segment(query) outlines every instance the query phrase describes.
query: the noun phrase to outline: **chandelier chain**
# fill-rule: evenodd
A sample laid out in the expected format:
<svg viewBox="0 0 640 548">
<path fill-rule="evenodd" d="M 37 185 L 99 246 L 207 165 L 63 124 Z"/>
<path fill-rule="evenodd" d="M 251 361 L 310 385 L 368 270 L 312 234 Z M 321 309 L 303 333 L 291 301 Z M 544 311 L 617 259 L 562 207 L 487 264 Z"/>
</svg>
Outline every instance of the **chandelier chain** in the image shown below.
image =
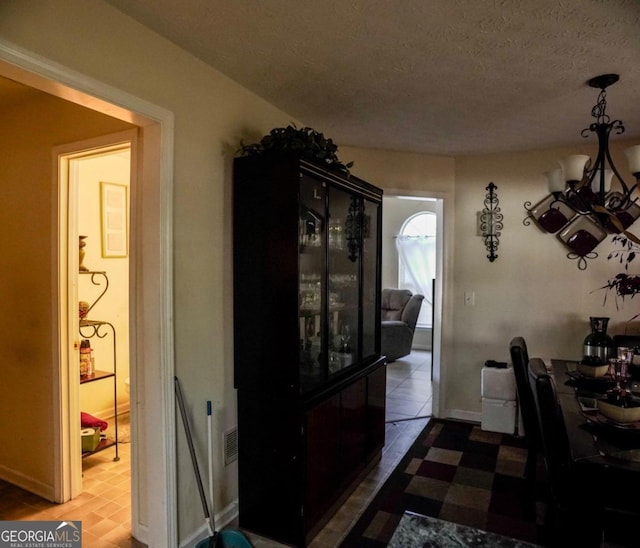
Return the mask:
<svg viewBox="0 0 640 548">
<path fill-rule="evenodd" d="M 596 118 L 599 123 L 604 124 L 608 124 L 610 121 L 610 117 L 606 113 L 606 90 L 602 89 L 598 96 L 597 103 L 593 106 L 592 111 L 592 117 Z"/>
</svg>

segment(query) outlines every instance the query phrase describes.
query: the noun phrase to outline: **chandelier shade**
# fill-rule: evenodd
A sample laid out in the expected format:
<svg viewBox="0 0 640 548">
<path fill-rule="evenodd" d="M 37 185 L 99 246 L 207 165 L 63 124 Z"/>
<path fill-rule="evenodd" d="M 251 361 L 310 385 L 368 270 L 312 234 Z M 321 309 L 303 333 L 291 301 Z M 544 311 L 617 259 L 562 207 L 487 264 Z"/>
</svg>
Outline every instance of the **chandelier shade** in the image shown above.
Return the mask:
<svg viewBox="0 0 640 548">
<path fill-rule="evenodd" d="M 640 178 L 640 145 L 636 145 L 628 148 L 625 151 L 629 165 L 630 170 L 636 179 Z"/>
<path fill-rule="evenodd" d="M 611 188 L 611 182 L 614 174 L 611 169 L 600 169 L 596 171 L 595 176 L 592 182 L 592 191 L 596 193 L 598 192 L 600 187 L 601 181 L 603 181 L 603 186 L 605 193 L 609 192 Z M 602 171 L 604 175 L 601 174 Z"/>
<path fill-rule="evenodd" d="M 620 76 L 613 74 L 605 74 L 588 80 L 588 86 L 600 89 L 596 105 L 592 109 L 591 115 L 595 120 L 580 133 L 584 137 L 595 134 L 598 140 L 598 151 L 594 158 L 584 154 L 575 154 L 559 160 L 559 166 L 544 173 L 548 184 L 549 196 L 534 206 L 529 202 L 524 203 L 528 214 L 523 223 L 528 226 L 532 221 L 545 232 L 556 233 L 558 238 L 569 250 L 566 256 L 578 260 L 578 268 L 586 269 L 586 260 L 598 257 L 594 249 L 604 238 L 606 234 L 623 234 L 640 245 L 640 239 L 627 230 L 640 216 L 637 191 L 640 174 L 640 145 L 633 146 L 625 150 L 630 172 L 636 180 L 631 183 L 626 182 L 613 162 L 609 148 L 609 138 L 612 132 L 622 134 L 625 130 L 622 120 L 612 120 L 606 112 L 606 88 L 618 81 Z M 575 232 L 572 227 L 580 227 Z"/>
<path fill-rule="evenodd" d="M 587 164 L 590 160 L 589 155 L 571 155 L 559 161 L 564 181 L 571 185 L 580 182 L 584 175 Z"/>
<path fill-rule="evenodd" d="M 548 186 L 549 192 L 553 193 L 560 192 L 564 192 L 566 187 L 566 183 L 563 176 L 563 171 L 561 167 L 559 167 L 548 171 L 543 174 L 547 177 L 548 182 Z"/>
</svg>

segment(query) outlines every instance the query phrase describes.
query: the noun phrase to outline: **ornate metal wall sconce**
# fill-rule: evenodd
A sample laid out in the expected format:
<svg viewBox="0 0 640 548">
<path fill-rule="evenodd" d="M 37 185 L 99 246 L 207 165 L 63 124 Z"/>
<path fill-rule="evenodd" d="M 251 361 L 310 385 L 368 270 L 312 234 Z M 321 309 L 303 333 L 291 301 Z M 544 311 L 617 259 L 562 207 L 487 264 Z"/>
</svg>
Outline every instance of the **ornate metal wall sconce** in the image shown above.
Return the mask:
<svg viewBox="0 0 640 548">
<path fill-rule="evenodd" d="M 351 202 L 345 224 L 345 229 L 348 252 L 348 258 L 353 262 L 357 261 L 363 238 L 368 238 L 370 235 L 370 217 L 365 214 L 365 205 L 363 200 L 355 196 L 351 196 Z"/>
<path fill-rule="evenodd" d="M 503 227 L 503 216 L 499 206 L 499 202 L 496 192 L 497 186 L 491 181 L 486 188 L 487 192 L 484 202 L 484 208 L 480 216 L 480 228 L 481 234 L 484 239 L 485 246 L 488 252 L 487 258 L 492 262 L 498 258 L 497 251 L 501 234 Z"/>
</svg>

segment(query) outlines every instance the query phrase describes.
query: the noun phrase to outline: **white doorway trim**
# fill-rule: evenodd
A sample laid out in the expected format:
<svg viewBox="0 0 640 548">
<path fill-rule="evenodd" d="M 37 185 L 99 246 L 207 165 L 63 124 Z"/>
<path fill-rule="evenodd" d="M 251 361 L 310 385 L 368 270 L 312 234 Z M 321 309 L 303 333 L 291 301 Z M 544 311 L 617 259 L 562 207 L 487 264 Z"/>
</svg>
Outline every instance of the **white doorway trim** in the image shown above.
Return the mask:
<svg viewBox="0 0 640 548">
<path fill-rule="evenodd" d="M 445 222 L 447 217 L 444 213 L 453 205 L 448 193 L 395 189 L 385 189 L 384 198 L 390 198 L 402 196 L 420 199 L 435 199 L 437 224 L 436 239 L 436 272 L 433 314 L 433 338 L 432 357 L 433 361 L 432 380 L 433 399 L 432 404 L 432 412 L 435 417 L 443 416 L 445 408 L 443 395 L 446 393 L 445 378 L 445 368 L 441 365 L 446 362 L 446 352 L 444 348 L 443 341 L 446 330 L 445 323 L 448 316 L 445 311 L 447 304 L 445 297 L 445 290 L 447 286 L 446 275 L 452 270 L 446 266 L 449 255 L 446 251 L 446 236 L 447 227 Z"/>
<path fill-rule="evenodd" d="M 172 236 L 172 204 L 174 118 L 172 112 L 4 41 L 0 39 L 0 75 L 119 119 L 138 125 L 141 131 L 138 182 L 139 206 L 131 211 L 132 221 L 138 228 L 131 243 L 131 265 L 138 279 L 132 280 L 131 323 L 136 325 L 135 337 L 131 341 L 131 355 L 139 372 L 134 405 L 140 406 L 139 424 L 132 424 L 132 435 L 142 437 L 140 444 L 145 465 L 139 472 L 141 499 L 134 513 L 132 524 L 134 536 L 150 546 L 171 548 L 177 544 L 176 456 L 173 384 L 174 372 Z M 56 279 L 52 281 L 54 312 L 52 319 L 53 340 L 59 340 L 59 289 L 58 269 L 54 268 Z M 63 380 L 57 372 L 54 387 L 55 408 L 62 409 L 61 388 Z M 62 432 L 61 416 L 52 422 L 59 440 Z M 52 238 L 53 249 L 58 249 L 58 237 L 55 233 Z M 60 466 L 63 457 L 58 446 L 58 462 Z M 54 217 L 57 226 L 57 202 Z"/>
</svg>

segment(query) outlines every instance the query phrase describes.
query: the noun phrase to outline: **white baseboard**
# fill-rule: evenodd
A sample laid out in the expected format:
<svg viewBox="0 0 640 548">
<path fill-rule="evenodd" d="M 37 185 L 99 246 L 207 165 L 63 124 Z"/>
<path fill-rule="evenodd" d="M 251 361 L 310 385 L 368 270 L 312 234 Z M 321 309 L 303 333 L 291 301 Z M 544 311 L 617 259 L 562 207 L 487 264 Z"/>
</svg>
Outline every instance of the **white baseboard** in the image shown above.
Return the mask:
<svg viewBox="0 0 640 548">
<path fill-rule="evenodd" d="M 445 409 L 443 415 L 439 418 L 447 418 L 467 421 L 481 423 L 482 416 L 482 412 L 474 412 L 456 409 Z"/>
<path fill-rule="evenodd" d="M 181 548 L 194 547 L 202 540 L 209 536 L 209 532 L 206 524 L 202 524 L 198 529 L 194 531 L 186 538 L 180 541 L 178 545 Z"/>
<path fill-rule="evenodd" d="M 112 405 L 111 407 L 96 411 L 88 413 L 95 417 L 106 421 L 110 420 L 114 418 L 114 408 Z M 118 415 L 129 413 L 130 409 L 129 402 L 125 402 L 117 405 L 116 411 Z"/>
<path fill-rule="evenodd" d="M 117 405 L 117 413 L 118 415 L 127 414 L 130 412 L 130 404 L 129 402 L 125 402 Z"/>
<path fill-rule="evenodd" d="M 433 348 L 429 345 L 416 344 L 412 345 L 412 349 L 428 351 L 431 351 L 432 349 Z"/>
<path fill-rule="evenodd" d="M 45 484 L 40 481 L 0 464 L 0 479 L 4 480 L 12 484 L 22 488 L 43 498 L 49 501 L 55 502 L 54 486 Z"/>
<path fill-rule="evenodd" d="M 149 538 L 148 531 L 148 526 L 139 524 L 135 527 L 132 523 L 132 534 L 133 538 L 146 545 L 150 544 L 149 543 L 148 538 Z"/>
<path fill-rule="evenodd" d="M 228 505 L 220 512 L 215 514 L 216 523 L 219 529 L 220 529 L 226 526 L 239 516 L 239 506 L 237 498 Z"/>
<path fill-rule="evenodd" d="M 215 524 L 215 528 L 218 532 L 238 517 L 238 502 L 236 499 L 214 516 Z M 203 523 L 199 528 L 194 531 L 186 538 L 180 541 L 179 546 L 181 548 L 192 547 L 202 540 L 208 537 L 209 533 L 206 523 Z"/>
</svg>

